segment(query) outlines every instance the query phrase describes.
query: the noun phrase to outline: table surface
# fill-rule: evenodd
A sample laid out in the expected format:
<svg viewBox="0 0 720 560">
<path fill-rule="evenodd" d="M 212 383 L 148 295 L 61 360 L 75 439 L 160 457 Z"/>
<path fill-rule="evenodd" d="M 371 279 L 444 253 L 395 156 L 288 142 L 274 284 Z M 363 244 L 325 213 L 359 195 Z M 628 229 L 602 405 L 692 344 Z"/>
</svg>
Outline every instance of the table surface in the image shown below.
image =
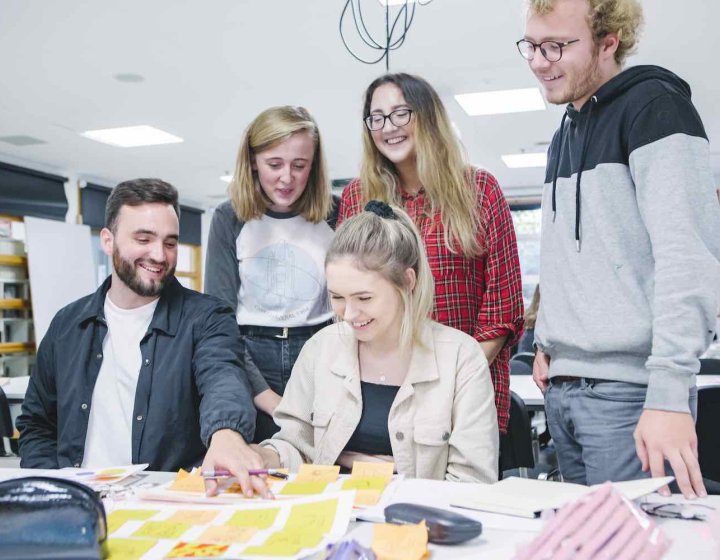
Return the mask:
<svg viewBox="0 0 720 560">
<path fill-rule="evenodd" d="M 407 479 L 399 482 L 393 495 L 383 499 L 383 506 L 391 503 L 404 502 L 419 503 L 453 510 L 480 521 L 483 525 L 482 536 L 460 545 L 446 546 L 431 544 L 432 558 L 439 560 L 450 559 L 458 560 L 484 558 L 511 559 L 519 546 L 529 543 L 542 529 L 544 522 L 540 519 L 531 519 L 453 508 L 449 504 L 467 495 L 469 484 L 430 480 Z M 654 518 L 673 544 L 664 559 L 720 558 L 720 545 L 707 522 Z M 368 546 L 371 540 L 371 523 L 355 522 L 348 527 L 348 536 Z M 0 469 L 0 480 L 21 476 L 37 475 L 39 471 L 31 469 Z M 143 473 L 142 484 L 165 482 L 173 477 L 173 473 L 152 473 Z M 683 501 L 682 495 L 676 495 L 666 498 L 653 493 L 644 500 L 656 502 Z M 710 496 L 699 501 L 720 511 L 720 496 Z M 368 517 L 376 517 L 383 507 L 367 511 Z M 126 506 L 130 504 L 116 501 L 117 506 Z"/>
</svg>

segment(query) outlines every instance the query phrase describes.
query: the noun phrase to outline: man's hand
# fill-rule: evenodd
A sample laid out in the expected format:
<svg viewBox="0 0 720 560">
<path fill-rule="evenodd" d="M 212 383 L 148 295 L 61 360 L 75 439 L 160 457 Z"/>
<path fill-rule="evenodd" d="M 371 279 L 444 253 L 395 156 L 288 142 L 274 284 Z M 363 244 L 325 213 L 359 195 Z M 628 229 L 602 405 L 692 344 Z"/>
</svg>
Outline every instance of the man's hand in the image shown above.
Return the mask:
<svg viewBox="0 0 720 560">
<path fill-rule="evenodd" d="M 271 389 L 268 389 L 254 396 L 253 400 L 255 407 L 265 413 L 271 416 L 273 415 L 275 409 L 282 399 L 282 397 Z"/>
<path fill-rule="evenodd" d="M 264 498 L 269 499 L 273 497 L 265 482 L 265 476 L 249 475 L 248 470 L 253 469 L 262 469 L 266 468 L 263 460 L 259 454 L 248 446 L 240 434 L 230 429 L 223 429 L 214 433 L 211 438 L 211 443 L 202 465 L 202 470 L 211 470 L 224 469 L 229 471 L 236 479 L 246 497 L 252 497 L 255 492 Z M 205 483 L 207 496 L 215 496 L 219 490 L 217 480 L 207 479 Z"/>
<path fill-rule="evenodd" d="M 664 461 L 668 460 L 672 468 L 679 487 L 686 499 L 692 499 L 698 496 L 705 497 L 707 493 L 703 482 L 698 460 L 698 447 L 694 421 L 689 413 L 684 413 L 645 409 L 641 415 L 634 433 L 637 454 L 641 461 L 643 471 L 650 470 L 652 477 L 665 477 Z M 664 496 L 670 496 L 670 490 L 666 486 L 659 491 Z"/>
<path fill-rule="evenodd" d="M 539 349 L 536 352 L 533 364 L 533 379 L 540 390 L 544 393 L 547 391 L 549 384 L 549 378 L 548 373 L 549 369 L 550 357 Z"/>
</svg>

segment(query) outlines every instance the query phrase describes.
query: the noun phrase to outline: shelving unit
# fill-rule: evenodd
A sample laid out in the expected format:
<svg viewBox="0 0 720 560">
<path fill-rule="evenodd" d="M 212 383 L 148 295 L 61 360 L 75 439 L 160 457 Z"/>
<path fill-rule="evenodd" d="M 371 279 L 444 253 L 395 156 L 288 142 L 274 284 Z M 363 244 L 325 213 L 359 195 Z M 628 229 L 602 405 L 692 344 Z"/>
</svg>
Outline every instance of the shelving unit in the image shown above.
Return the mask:
<svg viewBox="0 0 720 560">
<path fill-rule="evenodd" d="M 29 284 L 24 240 L 0 235 L 0 376 L 14 377 L 28 375 L 35 356 L 35 346 Z M 0 216 L 5 223 L 19 219 Z M 0 234 L 9 235 L 9 229 L 1 229 Z"/>
</svg>

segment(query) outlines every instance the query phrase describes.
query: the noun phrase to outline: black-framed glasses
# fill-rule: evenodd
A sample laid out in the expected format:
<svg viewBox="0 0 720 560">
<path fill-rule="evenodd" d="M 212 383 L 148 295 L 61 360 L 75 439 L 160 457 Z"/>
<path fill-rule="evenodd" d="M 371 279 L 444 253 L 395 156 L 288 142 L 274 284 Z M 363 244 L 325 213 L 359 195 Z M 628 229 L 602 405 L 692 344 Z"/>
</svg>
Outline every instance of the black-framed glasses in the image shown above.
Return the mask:
<svg viewBox="0 0 720 560">
<path fill-rule="evenodd" d="M 715 508 L 708 505 L 696 503 L 650 503 L 646 502 L 640 504 L 641 509 L 650 515 L 666 518 L 705 521 Z"/>
<path fill-rule="evenodd" d="M 399 108 L 386 115 L 378 113 L 371 114 L 364 118 L 364 122 L 367 128 L 372 131 L 381 130 L 385 125 L 387 118 L 395 126 L 400 127 L 408 124 L 412 116 L 413 110 L 409 108 Z"/>
<path fill-rule="evenodd" d="M 521 39 L 515 43 L 519 52 L 526 60 L 531 61 L 534 59 L 536 49 L 539 48 L 541 53 L 548 62 L 557 62 L 562 58 L 563 48 L 581 40 L 576 39 L 565 42 L 547 40 L 537 44 L 525 39 Z"/>
</svg>

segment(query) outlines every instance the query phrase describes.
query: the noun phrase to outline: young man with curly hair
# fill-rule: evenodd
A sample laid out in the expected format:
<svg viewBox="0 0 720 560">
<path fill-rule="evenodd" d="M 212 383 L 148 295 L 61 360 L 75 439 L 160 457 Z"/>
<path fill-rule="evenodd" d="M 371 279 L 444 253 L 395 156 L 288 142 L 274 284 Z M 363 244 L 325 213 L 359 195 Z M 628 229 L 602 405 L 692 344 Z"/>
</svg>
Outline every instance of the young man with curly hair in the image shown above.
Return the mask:
<svg viewBox="0 0 720 560">
<path fill-rule="evenodd" d="M 627 56 L 636 46 L 643 13 L 638 0 L 529 0 L 524 38 L 518 41 L 518 49 L 541 84 L 548 102 L 568 105 L 550 146 L 542 204 L 541 263 L 542 299 L 535 334 L 537 349 L 533 377 L 544 393 L 550 429 L 557 448 L 561 473 L 566 480 L 588 484 L 664 475 L 667 462 L 686 498 L 706 495 L 698 461 L 694 420 L 697 404 L 696 376 L 700 356 L 713 339 L 720 281 L 720 217 L 709 159 L 709 144 L 700 118 L 691 102 L 689 85 L 668 70 L 655 66 L 622 67 Z"/>
</svg>

